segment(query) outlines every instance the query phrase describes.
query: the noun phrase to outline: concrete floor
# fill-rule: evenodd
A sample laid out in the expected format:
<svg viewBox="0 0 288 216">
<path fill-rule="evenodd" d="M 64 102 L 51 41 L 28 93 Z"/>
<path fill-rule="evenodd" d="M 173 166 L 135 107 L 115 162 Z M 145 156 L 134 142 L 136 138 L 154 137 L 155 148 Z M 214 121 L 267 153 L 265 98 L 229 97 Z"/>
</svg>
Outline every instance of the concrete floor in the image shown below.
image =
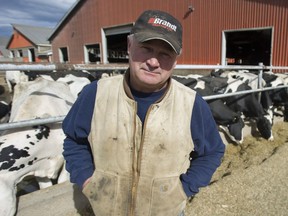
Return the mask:
<svg viewBox="0 0 288 216">
<path fill-rule="evenodd" d="M 30 193 L 19 197 L 18 204 L 18 209 L 17 216 L 64 216 L 93 215 L 93 214 L 87 199 L 82 193 L 77 186 L 74 185 L 69 182 L 65 182 L 60 184 Z"/>
</svg>

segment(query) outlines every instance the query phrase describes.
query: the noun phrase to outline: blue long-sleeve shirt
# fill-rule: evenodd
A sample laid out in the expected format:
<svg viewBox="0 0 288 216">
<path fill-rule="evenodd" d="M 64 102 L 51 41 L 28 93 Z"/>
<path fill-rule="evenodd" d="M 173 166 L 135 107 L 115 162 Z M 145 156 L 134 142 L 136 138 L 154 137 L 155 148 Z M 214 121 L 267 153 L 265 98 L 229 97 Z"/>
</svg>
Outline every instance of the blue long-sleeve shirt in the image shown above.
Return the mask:
<svg viewBox="0 0 288 216">
<path fill-rule="evenodd" d="M 189 197 L 199 192 L 199 188 L 208 185 L 214 172 L 221 163 L 221 159 L 225 151 L 225 146 L 221 139 L 215 122 L 209 107 L 205 100 L 197 93 L 191 119 L 191 132 L 194 144 L 194 150 L 191 154 L 192 159 L 189 168 L 186 173 L 182 174 L 180 177 L 185 193 Z M 94 81 L 83 89 L 81 93 L 69 112 L 63 122 L 63 130 L 66 135 L 64 142 L 64 149 L 63 154 L 66 161 L 66 168 L 70 175 L 71 182 L 76 184 L 81 188 L 86 179 L 92 176 L 95 168 L 88 138 L 90 132 L 91 122 L 97 90 L 97 81 Z M 164 91 L 152 93 L 141 93 L 131 89 L 134 98 L 138 105 L 137 114 L 143 123 L 147 111 L 150 105 L 159 99 L 163 95 Z"/>
</svg>

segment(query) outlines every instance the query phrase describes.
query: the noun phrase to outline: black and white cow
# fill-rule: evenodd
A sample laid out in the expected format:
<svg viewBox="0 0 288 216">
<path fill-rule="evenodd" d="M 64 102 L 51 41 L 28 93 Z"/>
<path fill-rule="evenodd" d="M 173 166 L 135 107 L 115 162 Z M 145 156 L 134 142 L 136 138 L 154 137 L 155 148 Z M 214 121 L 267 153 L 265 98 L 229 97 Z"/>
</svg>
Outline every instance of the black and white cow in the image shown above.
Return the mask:
<svg viewBox="0 0 288 216">
<path fill-rule="evenodd" d="M 274 113 L 279 114 L 278 110 L 282 111 L 283 119 L 286 123 L 288 120 L 288 87 L 287 88 L 283 88 L 271 90 L 268 91 L 268 93 L 273 105 L 273 109 Z M 271 87 L 288 86 L 288 78 L 288 74 L 283 74 L 270 72 L 267 72 L 263 73 L 263 78 L 266 82 L 266 86 L 264 87 Z"/>
<path fill-rule="evenodd" d="M 18 129 L 11 129 L 4 132 L 0 137 L 0 216 L 11 216 L 15 214 L 16 210 L 16 185 L 28 176 L 35 176 L 40 182 L 40 187 L 44 185 L 53 185 L 49 179 L 56 179 L 63 167 L 64 159 L 62 155 L 64 134 L 61 127 L 61 123 L 50 123 L 52 124 L 39 125 L 32 127 L 26 127 Z M 66 115 L 74 102 L 75 98 L 71 93 L 68 85 L 64 83 L 46 80 L 38 77 L 35 81 L 23 82 L 18 83 L 14 89 L 10 122 L 32 119 Z M 69 180 L 67 175 L 62 181 Z"/>
<path fill-rule="evenodd" d="M 71 92 L 75 99 L 77 98 L 79 94 L 85 86 L 92 82 L 88 78 L 84 77 L 79 77 L 72 74 L 68 74 L 64 77 L 61 77 L 56 80 L 58 82 L 62 82 L 68 84 L 69 87 Z"/>
<path fill-rule="evenodd" d="M 27 76 L 22 72 L 19 70 L 12 70 L 10 71 L 6 71 L 5 74 L 5 80 L 7 84 L 9 92 L 12 93 L 14 88 L 14 87 L 17 83 L 24 82 L 28 81 L 28 76 Z"/>
<path fill-rule="evenodd" d="M 226 105 L 235 111 L 239 111 L 243 113 L 245 117 L 256 120 L 256 126 L 261 136 L 268 140 L 272 141 L 274 138 L 272 133 L 273 117 L 272 109 L 272 105 L 270 101 L 270 97 L 268 96 L 267 92 L 261 92 L 261 95 L 259 96 L 260 93 L 252 93 L 227 97 L 225 100 Z M 225 87 L 225 93 L 231 93 L 248 90 L 254 90 L 258 88 L 258 74 L 250 73 L 246 70 L 234 71 L 227 71 L 219 70 L 219 71 L 211 73 L 212 76 L 227 78 L 227 83 L 224 83 Z M 261 80 L 261 85 L 265 87 L 266 83 L 265 80 Z"/>
<path fill-rule="evenodd" d="M 23 83 L 24 82 L 33 81 L 38 78 L 41 77 L 47 80 L 54 81 L 64 82 L 68 84 L 71 91 L 73 95 L 74 95 L 76 99 L 78 95 L 84 86 L 95 80 L 95 78 L 88 72 L 80 70 L 71 70 L 67 71 L 14 71 L 6 71 L 6 79 L 7 83 L 10 93 L 13 93 L 14 86 L 21 82 Z"/>
<path fill-rule="evenodd" d="M 69 74 L 78 77 L 84 77 L 90 80 L 91 81 L 95 80 L 95 79 L 91 73 L 85 70 L 62 70 L 44 71 L 40 71 L 35 70 L 31 71 L 20 71 L 27 76 L 29 81 L 33 81 L 39 77 L 47 78 L 45 79 L 57 81 L 57 79 L 62 78 Z"/>
<path fill-rule="evenodd" d="M 213 116 L 217 124 L 233 142 L 240 144 L 243 142 L 243 135 L 242 131 L 244 127 L 244 122 L 241 116 L 241 112 L 235 112 L 225 104 L 223 102 L 221 99 L 211 99 L 206 101 L 210 107 Z M 186 86 L 195 90 L 202 96 L 209 96 L 219 94 L 218 89 L 211 86 L 207 78 L 200 75 L 190 75 L 186 76 L 173 76 L 173 78 Z"/>
</svg>

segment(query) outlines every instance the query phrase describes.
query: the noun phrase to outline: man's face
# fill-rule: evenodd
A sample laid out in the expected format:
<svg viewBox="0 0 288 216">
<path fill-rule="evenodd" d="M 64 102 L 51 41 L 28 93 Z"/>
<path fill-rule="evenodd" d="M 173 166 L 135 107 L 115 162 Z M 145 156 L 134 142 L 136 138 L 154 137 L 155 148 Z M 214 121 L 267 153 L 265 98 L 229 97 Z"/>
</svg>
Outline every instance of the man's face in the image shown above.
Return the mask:
<svg viewBox="0 0 288 216">
<path fill-rule="evenodd" d="M 161 90 L 166 84 L 166 82 L 171 75 L 173 70 L 176 65 L 177 61 L 177 55 L 171 46 L 167 43 L 161 40 L 156 39 L 141 43 L 131 36 L 128 39 L 129 66 L 130 68 L 130 84 L 133 89 L 143 92 L 153 92 Z"/>
</svg>

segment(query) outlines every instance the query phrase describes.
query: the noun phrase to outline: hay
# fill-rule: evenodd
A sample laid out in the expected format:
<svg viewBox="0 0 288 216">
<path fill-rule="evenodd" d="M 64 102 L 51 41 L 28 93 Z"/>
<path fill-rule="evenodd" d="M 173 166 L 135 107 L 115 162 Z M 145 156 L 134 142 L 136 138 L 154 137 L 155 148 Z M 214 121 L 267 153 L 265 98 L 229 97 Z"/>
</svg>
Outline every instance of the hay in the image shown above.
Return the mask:
<svg viewBox="0 0 288 216">
<path fill-rule="evenodd" d="M 287 157 L 288 151 L 288 122 L 276 122 L 273 127 L 274 142 L 269 141 L 257 136 L 255 137 L 250 135 L 246 136 L 243 143 L 240 145 L 227 144 L 226 150 L 222 163 L 212 178 L 211 183 L 208 187 L 201 189 L 200 193 L 195 196 L 188 204 L 186 210 L 186 215 L 200 216 L 221 215 L 221 216 L 236 215 L 286 215 L 288 203 L 288 173 L 287 169 L 288 161 Z"/>
</svg>

